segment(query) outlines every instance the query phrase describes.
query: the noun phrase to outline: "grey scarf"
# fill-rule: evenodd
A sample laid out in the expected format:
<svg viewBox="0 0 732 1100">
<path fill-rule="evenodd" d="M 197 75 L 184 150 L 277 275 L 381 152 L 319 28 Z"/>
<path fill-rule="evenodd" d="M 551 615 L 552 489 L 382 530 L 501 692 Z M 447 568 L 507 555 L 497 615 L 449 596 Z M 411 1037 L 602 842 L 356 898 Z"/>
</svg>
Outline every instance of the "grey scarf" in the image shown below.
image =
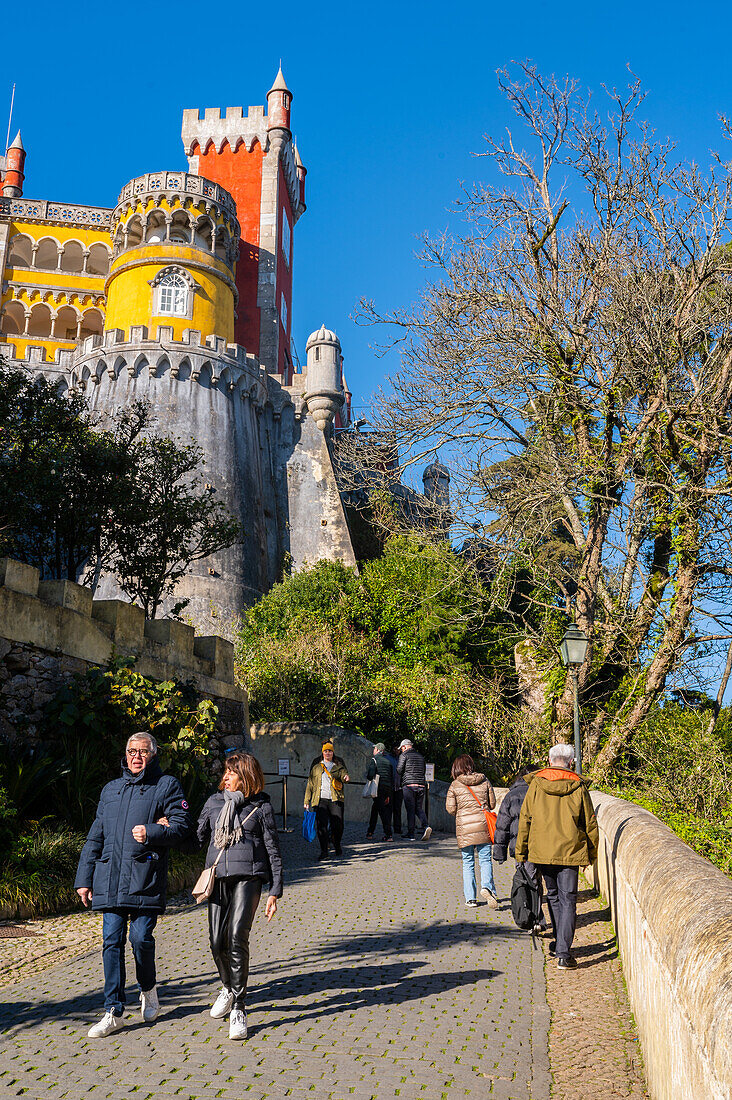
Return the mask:
<svg viewBox="0 0 732 1100">
<path fill-rule="evenodd" d="M 244 794 L 240 791 L 233 791 L 223 790 L 224 804 L 216 821 L 214 833 L 214 845 L 220 850 L 227 848 L 241 840 L 243 835 L 243 825 L 246 815 L 243 819 L 241 811 L 246 802 Z"/>
</svg>

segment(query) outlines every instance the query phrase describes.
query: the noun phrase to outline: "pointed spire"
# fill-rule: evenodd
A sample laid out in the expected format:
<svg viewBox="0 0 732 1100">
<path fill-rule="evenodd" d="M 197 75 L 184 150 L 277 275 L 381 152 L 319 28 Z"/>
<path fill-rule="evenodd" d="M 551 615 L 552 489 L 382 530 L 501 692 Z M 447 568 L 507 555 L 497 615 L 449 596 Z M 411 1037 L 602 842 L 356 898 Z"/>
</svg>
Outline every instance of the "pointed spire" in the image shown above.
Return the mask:
<svg viewBox="0 0 732 1100">
<path fill-rule="evenodd" d="M 286 83 L 283 73 L 281 63 L 276 78 L 267 96 L 273 92 L 287 92 L 291 99 L 292 98 L 292 94 Z"/>
<path fill-rule="evenodd" d="M 9 149 L 17 149 L 25 151 L 21 136 L 21 131 L 19 130 L 13 142 L 9 147 Z"/>
</svg>

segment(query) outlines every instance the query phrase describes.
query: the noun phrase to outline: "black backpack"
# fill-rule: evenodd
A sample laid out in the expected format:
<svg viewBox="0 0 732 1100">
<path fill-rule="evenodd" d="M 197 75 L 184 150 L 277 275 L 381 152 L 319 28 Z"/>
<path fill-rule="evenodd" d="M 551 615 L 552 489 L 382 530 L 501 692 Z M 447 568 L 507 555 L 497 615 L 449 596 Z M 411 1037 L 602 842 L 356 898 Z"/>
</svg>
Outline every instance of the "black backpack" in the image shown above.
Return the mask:
<svg viewBox="0 0 732 1100">
<path fill-rule="evenodd" d="M 518 863 L 513 879 L 511 893 L 511 907 L 513 918 L 517 926 L 523 930 L 532 930 L 541 920 L 541 896 L 537 884 L 526 869 L 524 863 Z"/>
</svg>

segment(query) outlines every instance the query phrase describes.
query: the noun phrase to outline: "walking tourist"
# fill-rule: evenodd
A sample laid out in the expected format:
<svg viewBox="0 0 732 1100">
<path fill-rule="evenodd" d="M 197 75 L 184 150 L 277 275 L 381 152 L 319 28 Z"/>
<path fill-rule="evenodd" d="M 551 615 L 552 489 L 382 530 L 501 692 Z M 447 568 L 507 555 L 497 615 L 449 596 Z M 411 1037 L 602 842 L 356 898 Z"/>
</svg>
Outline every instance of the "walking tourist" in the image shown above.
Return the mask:
<svg viewBox="0 0 732 1100">
<path fill-rule="evenodd" d="M 492 853 L 493 862 L 503 864 L 509 856 L 514 859 L 516 839 L 521 808 L 528 789 L 528 777 L 534 772 L 540 770 L 540 765 L 529 765 L 518 772 L 512 781 L 498 811 Z M 527 860 L 523 865 L 541 894 L 543 892 L 541 876 L 536 869 L 534 864 Z M 535 931 L 544 931 L 548 926 L 543 915 L 540 922 L 536 927 Z"/>
<path fill-rule="evenodd" d="M 397 769 L 399 750 L 395 749 L 385 754 L 392 765 L 393 771 L 392 819 L 394 834 L 401 836 L 402 832 L 402 811 L 403 797 L 398 776 Z"/>
<path fill-rule="evenodd" d="M 393 766 L 385 752 L 385 744 L 378 743 L 374 746 L 372 758 L 369 762 L 367 773 L 367 780 L 373 780 L 378 774 L 378 784 L 376 796 L 373 800 L 367 834 L 367 839 L 372 839 L 379 816 L 384 830 L 384 837 L 387 842 L 393 842 L 392 820 L 393 774 Z"/>
<path fill-rule="evenodd" d="M 421 840 L 428 841 L 433 831 L 428 823 L 424 807 L 426 788 L 426 768 L 424 756 L 415 749 L 411 739 L 405 739 L 400 743 L 399 750 L 400 754 L 397 765 L 398 782 L 401 788 L 407 815 L 407 839 L 413 841 L 415 837 L 416 819 L 418 819 L 424 831 Z"/>
<path fill-rule="evenodd" d="M 446 795 L 446 811 L 456 817 L 456 835 L 463 862 L 463 887 L 466 907 L 477 907 L 476 889 L 475 856 L 477 852 L 480 871 L 481 886 L 480 895 L 492 909 L 498 908 L 491 855 L 491 840 L 485 815 L 485 811 L 494 809 L 496 803 L 494 790 L 484 774 L 476 771 L 473 759 L 467 753 L 457 757 L 452 765 L 451 772 L 453 780 Z"/>
<path fill-rule="evenodd" d="M 265 913 L 268 923 L 277 911 L 277 901 L 282 895 L 282 866 L 276 823 L 269 796 L 263 790 L 265 783 L 261 767 L 254 756 L 243 751 L 227 756 L 219 790 L 206 801 L 198 821 L 197 836 L 202 845 L 209 838 L 206 867 L 216 866 L 213 892 L 208 902 L 209 936 L 212 955 L 223 985 L 210 1011 L 211 1018 L 222 1019 L 229 1015 L 229 1038 L 233 1040 L 247 1039 L 246 999 L 250 957 L 249 938 L 253 920 L 260 901 L 263 884 L 270 884 Z"/>
<path fill-rule="evenodd" d="M 128 928 L 141 996 L 141 1012 L 144 1023 L 152 1023 L 160 1012 L 156 985 L 155 942 L 153 934 L 158 916 L 165 910 L 169 848 L 183 842 L 191 831 L 188 806 L 178 779 L 162 772 L 157 756 L 157 740 L 145 731 L 130 736 L 122 763 L 122 776 L 103 787 L 94 820 L 81 853 L 74 887 L 85 905 L 103 913 L 104 1016 L 87 1032 L 91 1038 L 104 1038 L 122 1026 L 125 1003 L 125 946 Z"/>
<path fill-rule="evenodd" d="M 322 746 L 322 757 L 312 765 L 305 790 L 304 805 L 306 810 L 315 809 L 317 834 L 320 846 L 318 859 L 322 860 L 328 857 L 329 842 L 332 842 L 336 857 L 342 856 L 342 839 L 344 824 L 344 786 L 350 780 L 344 764 L 334 762 L 334 745 L 328 740 Z"/>
<path fill-rule="evenodd" d="M 550 944 L 549 953 L 556 956 L 558 969 L 574 969 L 578 965 L 571 951 L 575 931 L 578 876 L 579 867 L 593 863 L 597 857 L 598 833 L 596 818 L 585 780 L 574 773 L 574 751 L 571 745 L 557 744 L 549 749 L 548 767 L 528 776 L 528 790 L 521 809 L 514 855 L 518 862 L 531 861 L 543 877 L 555 938 Z"/>
</svg>

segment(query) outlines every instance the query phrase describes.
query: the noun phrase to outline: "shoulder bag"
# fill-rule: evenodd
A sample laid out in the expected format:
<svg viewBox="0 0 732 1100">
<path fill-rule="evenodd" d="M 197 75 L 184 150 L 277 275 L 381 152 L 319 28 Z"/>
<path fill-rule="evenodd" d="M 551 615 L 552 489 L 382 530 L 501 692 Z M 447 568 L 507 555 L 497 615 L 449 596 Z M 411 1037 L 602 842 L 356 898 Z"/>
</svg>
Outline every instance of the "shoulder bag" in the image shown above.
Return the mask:
<svg viewBox="0 0 732 1100">
<path fill-rule="evenodd" d="M 217 856 L 213 864 L 209 867 L 204 869 L 199 876 L 191 891 L 196 903 L 198 904 L 209 899 L 212 895 L 214 887 L 216 874 L 215 875 L 216 868 L 225 850 L 226 849 L 222 849 Z M 255 807 L 247 816 L 242 823 L 242 827 L 257 811 L 259 807 Z"/>
<path fill-rule="evenodd" d="M 373 778 L 366 781 L 362 790 L 362 797 L 367 798 L 376 799 L 378 792 L 379 776 L 378 771 Z"/>
<path fill-rule="evenodd" d="M 485 818 L 487 829 L 491 843 L 493 843 L 495 837 L 495 833 L 497 816 L 495 812 L 483 808 L 477 796 L 471 787 L 466 784 L 464 785 L 481 808 Z"/>
</svg>

